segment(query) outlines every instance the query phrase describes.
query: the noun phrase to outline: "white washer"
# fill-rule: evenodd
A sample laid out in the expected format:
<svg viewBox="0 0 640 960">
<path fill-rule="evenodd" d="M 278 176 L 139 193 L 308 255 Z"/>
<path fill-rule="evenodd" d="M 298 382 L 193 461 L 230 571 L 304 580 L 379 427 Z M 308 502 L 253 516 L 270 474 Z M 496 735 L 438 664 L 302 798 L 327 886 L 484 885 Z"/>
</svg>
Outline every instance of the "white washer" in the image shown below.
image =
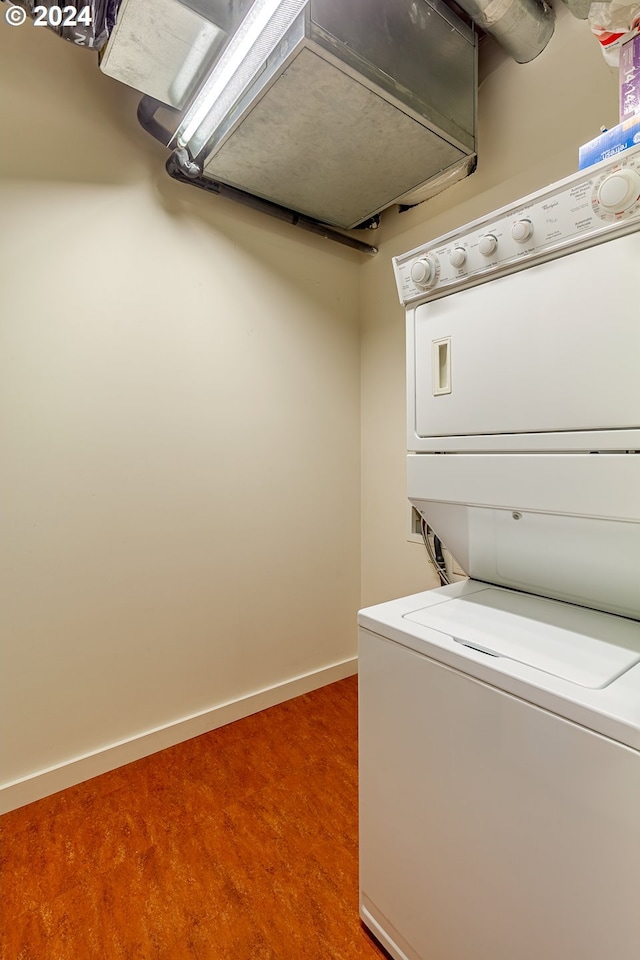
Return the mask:
<svg viewBox="0 0 640 960">
<path fill-rule="evenodd" d="M 640 954 L 640 626 L 634 621 L 469 581 L 362 610 L 359 615 L 360 749 L 360 911 L 366 924 L 396 960 L 636 960 Z"/>
<path fill-rule="evenodd" d="M 637 960 L 640 955 L 640 312 L 640 150 L 635 148 L 394 260 L 400 298 L 407 308 L 408 478 L 410 500 L 471 575 L 468 581 L 372 607 L 359 613 L 360 699 L 360 908 L 364 922 L 396 960 Z"/>
</svg>

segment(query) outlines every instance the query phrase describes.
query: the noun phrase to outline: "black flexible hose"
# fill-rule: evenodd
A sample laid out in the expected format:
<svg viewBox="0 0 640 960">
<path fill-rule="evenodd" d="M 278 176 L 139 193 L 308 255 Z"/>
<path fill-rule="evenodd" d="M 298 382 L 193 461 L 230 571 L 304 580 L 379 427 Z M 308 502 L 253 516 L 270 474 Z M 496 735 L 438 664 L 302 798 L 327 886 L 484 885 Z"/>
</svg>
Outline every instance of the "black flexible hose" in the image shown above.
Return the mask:
<svg viewBox="0 0 640 960">
<path fill-rule="evenodd" d="M 137 119 L 142 128 L 160 142 L 167 146 L 173 136 L 173 132 L 166 128 L 155 119 L 155 115 L 159 109 L 172 109 L 161 102 L 149 96 L 143 96 L 139 103 L 137 110 Z M 180 111 L 175 111 L 177 117 Z"/>
</svg>

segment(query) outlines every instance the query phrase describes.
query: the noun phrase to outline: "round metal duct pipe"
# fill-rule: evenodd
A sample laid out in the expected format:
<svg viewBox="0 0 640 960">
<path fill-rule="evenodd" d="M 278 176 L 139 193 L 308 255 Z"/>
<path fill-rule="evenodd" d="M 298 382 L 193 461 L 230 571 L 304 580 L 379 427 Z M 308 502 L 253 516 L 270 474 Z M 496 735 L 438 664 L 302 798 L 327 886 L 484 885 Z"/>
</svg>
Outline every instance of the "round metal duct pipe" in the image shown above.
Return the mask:
<svg viewBox="0 0 640 960">
<path fill-rule="evenodd" d="M 553 33 L 554 27 L 554 11 L 545 0 L 455 0 L 458 4 L 482 30 L 491 35 L 516 62 L 525 63 L 535 58 L 546 46 Z"/>
</svg>

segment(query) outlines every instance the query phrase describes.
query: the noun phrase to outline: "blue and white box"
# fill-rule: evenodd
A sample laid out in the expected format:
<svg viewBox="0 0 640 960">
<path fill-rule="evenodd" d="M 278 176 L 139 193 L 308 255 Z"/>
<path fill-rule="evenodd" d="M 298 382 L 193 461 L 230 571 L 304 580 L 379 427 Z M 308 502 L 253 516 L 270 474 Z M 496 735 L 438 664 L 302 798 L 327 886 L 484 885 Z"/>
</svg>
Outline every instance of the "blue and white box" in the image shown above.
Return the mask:
<svg viewBox="0 0 640 960">
<path fill-rule="evenodd" d="M 603 160 L 612 158 L 623 151 L 640 143 L 640 113 L 628 118 L 621 123 L 601 134 L 579 148 L 579 169 L 583 169 Z"/>
</svg>

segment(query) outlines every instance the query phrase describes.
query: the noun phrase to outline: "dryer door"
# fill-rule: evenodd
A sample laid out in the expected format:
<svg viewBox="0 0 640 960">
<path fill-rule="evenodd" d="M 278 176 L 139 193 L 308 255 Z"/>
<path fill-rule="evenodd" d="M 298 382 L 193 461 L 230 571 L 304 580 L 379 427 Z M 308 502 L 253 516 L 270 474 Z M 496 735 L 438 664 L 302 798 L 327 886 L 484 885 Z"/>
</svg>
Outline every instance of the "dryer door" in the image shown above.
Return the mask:
<svg viewBox="0 0 640 960">
<path fill-rule="evenodd" d="M 419 438 L 632 428 L 640 425 L 640 378 L 638 371 L 640 328 L 634 273 L 640 260 L 640 233 L 634 233 L 465 290 L 408 310 L 409 431 Z M 413 449 L 426 449 L 418 443 Z"/>
</svg>

